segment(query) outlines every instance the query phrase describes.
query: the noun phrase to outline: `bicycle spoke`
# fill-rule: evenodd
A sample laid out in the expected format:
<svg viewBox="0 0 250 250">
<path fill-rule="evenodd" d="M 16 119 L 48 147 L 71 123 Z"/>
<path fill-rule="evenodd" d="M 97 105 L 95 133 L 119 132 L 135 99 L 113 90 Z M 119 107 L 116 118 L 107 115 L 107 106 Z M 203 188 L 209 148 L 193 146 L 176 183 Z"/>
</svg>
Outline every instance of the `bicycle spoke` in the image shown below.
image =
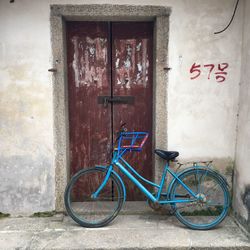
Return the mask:
<svg viewBox="0 0 250 250">
<path fill-rule="evenodd" d="M 195 174 L 195 185 L 197 182 L 197 171 Z M 198 186 L 196 186 L 196 190 L 198 194 L 199 193 L 198 188 Z"/>
<path fill-rule="evenodd" d="M 216 187 L 220 184 L 216 183 L 213 187 L 209 188 L 209 189 L 206 193 L 207 197 L 211 192 L 212 191 L 213 191 L 215 187 Z"/>
<path fill-rule="evenodd" d="M 202 181 L 201 186 L 200 193 L 203 193 L 204 192 L 205 184 L 205 180 L 207 176 L 207 169 L 205 173 L 205 174 L 202 175 L 202 178 L 201 183 Z M 202 187 L 202 185 L 203 186 L 203 190 Z M 202 184 L 203 182 L 203 185 Z"/>
<path fill-rule="evenodd" d="M 203 175 L 201 175 L 198 179 L 198 193 L 201 193 L 201 179 Z"/>
</svg>

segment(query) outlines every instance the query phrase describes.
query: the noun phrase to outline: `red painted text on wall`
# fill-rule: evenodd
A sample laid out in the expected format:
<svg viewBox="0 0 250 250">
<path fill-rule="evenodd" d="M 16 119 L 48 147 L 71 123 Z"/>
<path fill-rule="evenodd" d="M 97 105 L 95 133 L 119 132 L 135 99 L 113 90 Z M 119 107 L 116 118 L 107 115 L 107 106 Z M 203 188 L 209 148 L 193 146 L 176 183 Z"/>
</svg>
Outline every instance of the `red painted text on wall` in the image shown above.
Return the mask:
<svg viewBox="0 0 250 250">
<path fill-rule="evenodd" d="M 226 69 L 228 68 L 229 64 L 227 63 L 219 63 L 218 65 L 212 64 L 204 64 L 204 65 L 193 63 L 193 64 L 190 69 L 190 75 L 191 73 L 190 79 L 193 80 L 197 78 L 201 75 L 202 71 L 207 71 L 207 79 L 209 79 L 210 81 L 211 75 L 214 76 L 217 82 L 220 83 L 224 82 L 226 79 L 227 73 Z"/>
</svg>

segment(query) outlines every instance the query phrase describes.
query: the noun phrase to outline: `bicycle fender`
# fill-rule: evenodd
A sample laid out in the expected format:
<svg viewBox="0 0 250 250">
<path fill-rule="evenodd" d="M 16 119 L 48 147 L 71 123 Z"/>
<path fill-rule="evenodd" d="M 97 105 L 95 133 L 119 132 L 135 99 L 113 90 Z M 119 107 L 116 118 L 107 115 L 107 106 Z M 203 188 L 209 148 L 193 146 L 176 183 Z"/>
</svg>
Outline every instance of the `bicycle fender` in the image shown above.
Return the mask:
<svg viewBox="0 0 250 250">
<path fill-rule="evenodd" d="M 119 180 L 122 185 L 123 191 L 124 193 L 123 202 L 127 201 L 126 200 L 126 189 L 124 183 L 122 179 L 116 171 L 112 170 L 111 173 L 113 173 Z M 96 168 L 100 168 L 106 170 L 111 166 L 96 166 Z"/>
<path fill-rule="evenodd" d="M 229 185 L 225 177 L 219 173 L 215 171 L 212 169 L 202 166 L 197 166 L 193 167 L 194 166 L 187 168 L 177 174 L 178 177 L 182 176 L 181 175 L 190 171 L 197 170 L 205 170 L 212 173 L 215 173 L 219 178 L 226 186 L 230 186 Z M 173 185 L 176 180 L 177 179 L 173 178 L 169 185 L 168 190 L 168 194 L 170 194 L 171 190 Z"/>
</svg>

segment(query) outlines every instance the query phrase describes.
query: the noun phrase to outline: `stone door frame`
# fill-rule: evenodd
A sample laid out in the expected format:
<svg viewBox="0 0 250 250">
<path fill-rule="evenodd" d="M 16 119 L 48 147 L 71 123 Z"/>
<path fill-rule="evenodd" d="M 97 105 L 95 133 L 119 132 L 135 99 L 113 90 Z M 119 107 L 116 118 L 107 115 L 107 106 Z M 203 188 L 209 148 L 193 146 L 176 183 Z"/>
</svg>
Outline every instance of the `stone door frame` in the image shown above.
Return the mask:
<svg viewBox="0 0 250 250">
<path fill-rule="evenodd" d="M 154 87 L 153 100 L 153 146 L 160 148 L 167 148 L 167 110 L 168 54 L 169 20 L 171 9 L 163 6 L 144 6 L 122 5 L 93 5 L 51 5 L 50 12 L 52 54 L 53 58 L 52 64 L 55 71 L 53 75 L 54 133 L 55 163 L 55 207 L 56 211 L 64 211 L 64 203 L 63 198 L 64 192 L 69 176 L 69 133 L 68 110 L 67 75 L 66 41 L 65 36 L 65 21 L 154 21 L 155 25 L 154 38 L 154 50 L 153 83 Z M 155 162 L 155 167 L 153 171 L 155 181 L 159 181 L 159 177 L 161 170 L 159 162 L 156 157 Z"/>
</svg>

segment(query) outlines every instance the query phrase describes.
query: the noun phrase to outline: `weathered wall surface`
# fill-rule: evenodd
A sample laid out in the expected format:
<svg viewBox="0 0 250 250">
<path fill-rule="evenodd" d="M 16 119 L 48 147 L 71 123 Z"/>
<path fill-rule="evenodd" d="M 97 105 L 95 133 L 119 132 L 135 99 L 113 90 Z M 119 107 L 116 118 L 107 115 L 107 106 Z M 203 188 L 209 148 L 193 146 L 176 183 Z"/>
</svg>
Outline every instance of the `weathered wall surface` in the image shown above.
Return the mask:
<svg viewBox="0 0 250 250">
<path fill-rule="evenodd" d="M 235 5 L 235 1 L 175 1 L 179 3 L 173 7 L 173 12 L 170 21 L 169 64 L 172 69 L 169 74 L 168 95 L 168 149 L 173 150 L 177 150 L 181 153 L 179 159 L 182 161 L 190 160 L 209 159 L 214 161 L 214 167 L 227 176 L 228 181 L 231 185 L 231 178 L 234 161 L 238 104 L 238 93 L 240 77 L 241 53 L 242 21 L 242 15 L 243 5 L 240 3 L 234 20 L 231 26 L 225 32 L 215 35 L 214 32 L 222 30 L 228 23 L 231 17 Z M 228 74 L 220 74 L 222 68 L 228 66 L 224 71 Z M 220 75 L 226 77 L 221 79 Z"/>
<path fill-rule="evenodd" d="M 183 158 L 210 157 L 221 159 L 230 158 L 233 160 L 235 147 L 237 111 L 238 93 L 240 74 L 241 54 L 242 18 L 241 20 L 242 5 L 239 6 L 237 13 L 233 22 L 229 29 L 222 33 L 215 35 L 214 32 L 223 29 L 226 25 L 231 17 L 235 1 L 177 1 L 179 4 L 173 8 L 173 13 L 170 19 L 170 30 L 169 63 L 172 70 L 169 75 L 168 108 L 168 147 L 172 149 L 179 149 Z M 220 82 L 222 79 L 215 79 L 219 72 L 218 67 L 224 68 L 224 63 L 229 64 L 226 70 L 225 81 Z M 201 70 L 201 74 L 196 78 L 198 72 L 190 73 L 191 67 L 194 63 L 201 66 L 193 69 Z M 215 65 L 210 75 L 209 70 L 213 67 L 209 64 Z"/>
<path fill-rule="evenodd" d="M 53 210 L 55 206 L 55 198 L 54 167 L 55 151 L 53 145 L 53 117 L 52 78 L 47 70 L 52 66 L 50 36 L 50 4 L 120 4 L 119 0 L 105 1 L 98 0 L 74 1 L 65 0 L 61 1 L 51 0 L 38 1 L 30 0 L 20 0 L 11 4 L 7 1 L 0 1 L 0 103 L 1 136 L 0 147 L 0 211 L 14 213 L 31 213 L 37 211 Z M 231 165 L 234 159 L 236 132 L 236 120 L 241 57 L 242 8 L 240 4 L 234 21 L 227 31 L 219 35 L 213 35 L 214 31 L 224 28 L 232 14 L 235 0 L 212 0 L 208 1 L 192 0 L 167 1 L 161 0 L 152 1 L 146 0 L 137 0 L 136 5 L 158 5 L 171 7 L 169 39 L 169 65 L 172 69 L 169 73 L 166 84 L 168 117 L 167 137 L 163 147 L 180 151 L 183 159 L 217 158 L 220 166 L 224 168 Z M 134 0 L 126 0 L 121 3 L 134 5 Z"/>
<path fill-rule="evenodd" d="M 234 200 L 233 204 L 236 215 L 241 222 L 248 230 L 250 233 L 250 173 L 249 169 L 250 155 L 250 92 L 250 70 L 249 72 L 250 64 L 250 15 L 249 17 L 250 9 L 250 2 L 245 0 L 244 30 L 243 35 L 242 64 L 242 72 L 240 88 L 239 105 L 239 118 L 238 125 L 237 142 L 236 159 L 234 179 Z"/>
<path fill-rule="evenodd" d="M 37 211 L 41 211 L 52 210 L 54 206 L 53 194 L 54 196 L 53 145 L 52 92 L 51 79 L 47 70 L 50 64 L 50 47 L 49 30 L 48 7 L 40 6 L 32 1 L 22 1 L 12 4 L 7 1 L 0 1 L 0 35 L 1 39 L 0 44 L 0 129 L 1 136 L 0 149 L 0 211 L 14 213 L 31 213 Z"/>
</svg>

